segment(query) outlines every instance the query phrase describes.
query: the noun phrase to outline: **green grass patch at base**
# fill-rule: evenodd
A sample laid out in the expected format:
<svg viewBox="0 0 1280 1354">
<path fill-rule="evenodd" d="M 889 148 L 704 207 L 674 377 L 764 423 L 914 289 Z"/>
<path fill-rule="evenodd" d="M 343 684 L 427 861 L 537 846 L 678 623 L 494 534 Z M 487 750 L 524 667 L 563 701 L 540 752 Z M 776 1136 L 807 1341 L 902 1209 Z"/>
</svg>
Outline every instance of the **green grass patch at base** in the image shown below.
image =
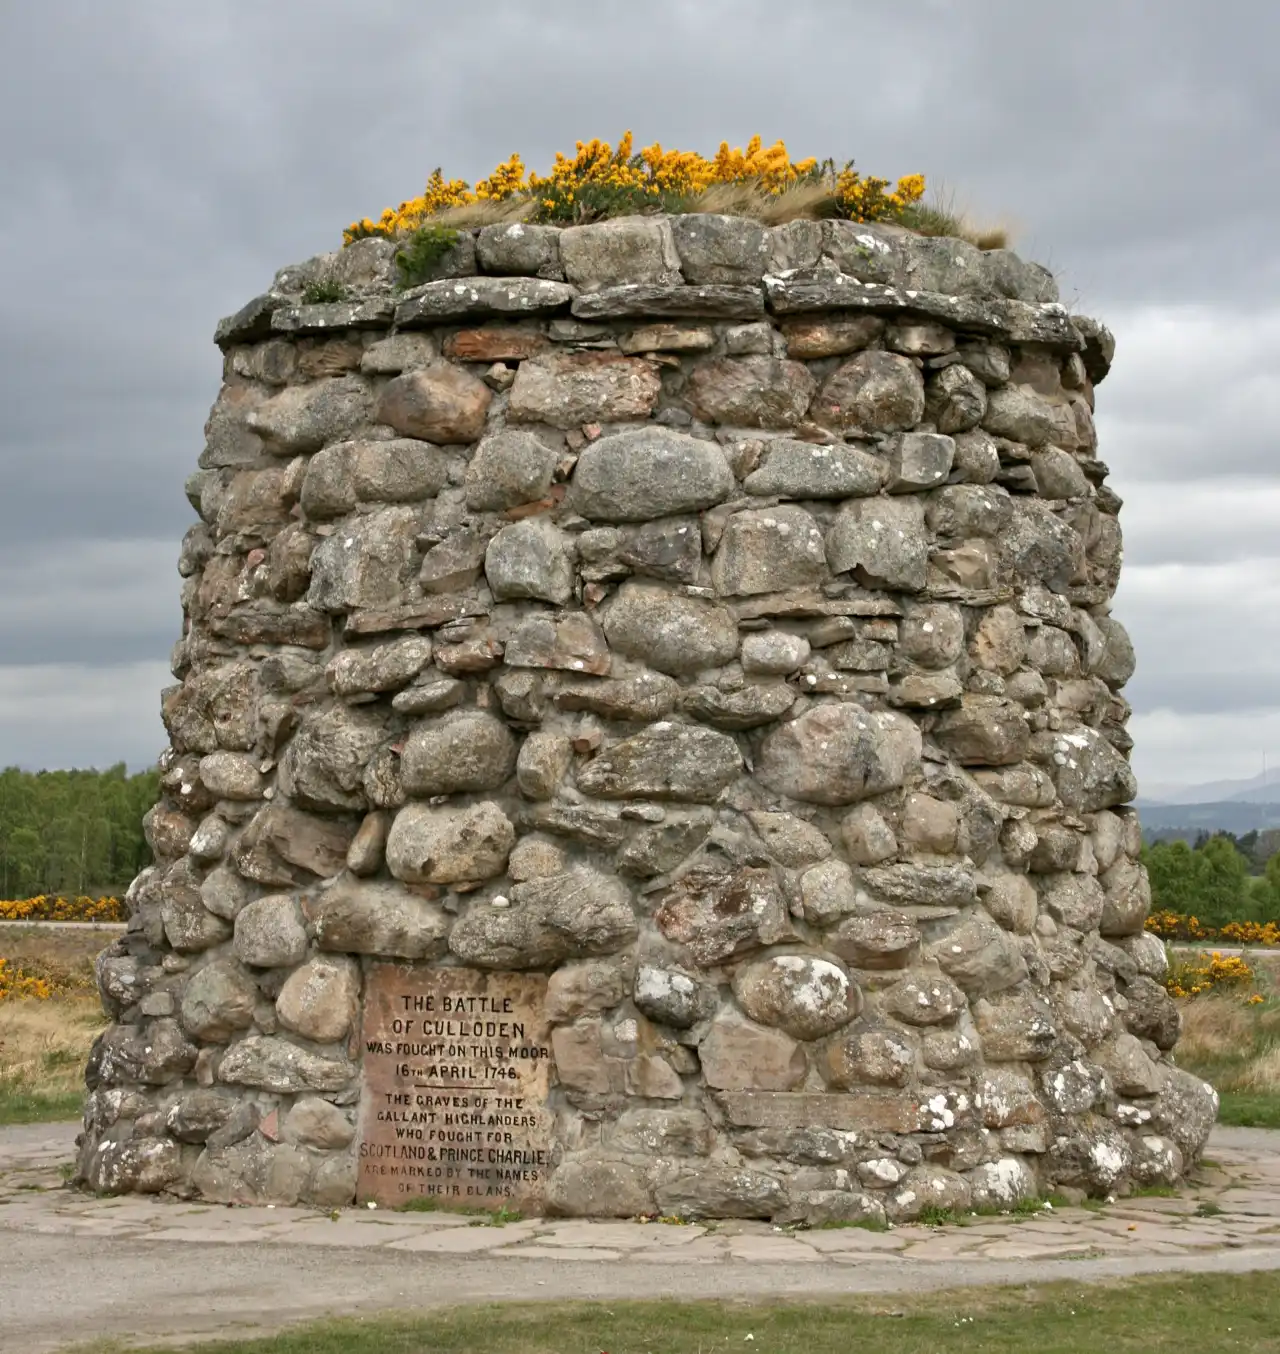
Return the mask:
<svg viewBox="0 0 1280 1354">
<path fill-rule="evenodd" d="M 1221 1101 L 1218 1122 L 1225 1125 L 1266 1128 L 1280 1128 L 1280 1094 L 1265 1092 L 1233 1091 L 1227 1090 L 1219 1092 Z"/>
<path fill-rule="evenodd" d="M 1254 1274 L 1193 1276 L 1086 1287 L 1077 1282 L 932 1294 L 878 1295 L 824 1303 L 627 1302 L 458 1307 L 419 1316 L 319 1323 L 267 1338 L 181 1345 L 186 1354 L 470 1354 L 709 1354 L 714 1350 L 748 1349 L 776 1354 L 951 1354 L 959 1350 L 999 1354 L 1077 1354 L 1083 1350 L 1106 1349 L 1112 1354 L 1159 1350 L 1163 1354 L 1275 1350 L 1280 1317 L 1279 1287 Z"/>
<path fill-rule="evenodd" d="M 77 1120 L 82 1115 L 83 1094 L 79 1092 L 43 1093 L 8 1087 L 0 1083 L 0 1126 Z"/>
</svg>

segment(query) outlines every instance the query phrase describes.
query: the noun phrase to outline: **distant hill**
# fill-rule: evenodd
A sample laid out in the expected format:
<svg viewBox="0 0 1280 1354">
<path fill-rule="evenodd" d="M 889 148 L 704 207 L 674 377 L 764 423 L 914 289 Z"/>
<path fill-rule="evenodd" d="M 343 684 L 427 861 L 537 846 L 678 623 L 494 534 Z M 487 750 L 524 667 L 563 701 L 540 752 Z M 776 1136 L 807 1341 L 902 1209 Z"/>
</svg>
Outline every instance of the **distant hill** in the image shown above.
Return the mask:
<svg viewBox="0 0 1280 1354">
<path fill-rule="evenodd" d="M 1280 827 L 1280 802 L 1262 803 L 1247 799 L 1229 799 L 1209 802 L 1181 804 L 1156 804 L 1139 800 L 1137 804 L 1144 832 L 1150 838 L 1186 835 L 1190 841 L 1200 832 L 1226 831 L 1238 836 L 1251 831 Z M 1280 787 L 1272 787 L 1272 793 L 1280 797 Z"/>
<path fill-rule="evenodd" d="M 1193 806 L 1229 802 L 1280 803 L 1280 770 L 1245 779 L 1226 780 L 1183 786 L 1158 784 L 1145 787 L 1145 794 L 1137 800 L 1139 807 L 1149 804 Z"/>
</svg>

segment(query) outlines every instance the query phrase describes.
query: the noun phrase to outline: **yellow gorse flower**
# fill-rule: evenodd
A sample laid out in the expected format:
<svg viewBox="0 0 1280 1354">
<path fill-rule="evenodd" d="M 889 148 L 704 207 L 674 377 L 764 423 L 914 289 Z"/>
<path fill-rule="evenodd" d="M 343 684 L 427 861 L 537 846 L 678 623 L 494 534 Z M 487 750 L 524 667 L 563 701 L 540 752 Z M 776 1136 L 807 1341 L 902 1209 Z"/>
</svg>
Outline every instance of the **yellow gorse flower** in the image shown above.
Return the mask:
<svg viewBox="0 0 1280 1354">
<path fill-rule="evenodd" d="M 1252 985 L 1255 976 L 1253 970 L 1245 960 L 1238 956 L 1224 956 L 1217 950 L 1208 955 L 1202 954 L 1194 960 L 1171 964 L 1164 981 L 1166 989 L 1173 998 L 1190 999 L 1219 988 L 1235 988 Z M 1264 999 L 1255 993 L 1257 1002 L 1250 998 L 1249 1003 L 1255 1005 Z"/>
<path fill-rule="evenodd" d="M 1145 922 L 1146 930 L 1164 939 L 1190 941 L 1212 940 L 1216 939 L 1238 944 L 1247 944 L 1263 946 L 1280 946 L 1280 926 L 1276 922 L 1234 921 L 1217 928 L 1205 926 L 1197 917 L 1179 914 L 1166 909 L 1150 913 Z"/>
<path fill-rule="evenodd" d="M 48 980 L 28 973 L 5 958 L 0 958 L 0 1001 L 24 999 L 47 1000 L 54 994 L 54 987 Z"/>
<path fill-rule="evenodd" d="M 421 195 L 384 211 L 376 222 L 367 216 L 345 228 L 345 244 L 370 235 L 394 237 L 416 230 L 441 211 L 481 201 L 500 201 L 526 195 L 537 218 L 570 219 L 585 195 L 613 194 L 631 210 L 662 206 L 664 200 L 693 197 L 718 184 L 745 184 L 773 197 L 805 179 L 819 179 L 829 188 L 835 213 L 857 221 L 891 219 L 922 197 L 926 185 L 922 174 L 901 177 L 891 191 L 888 180 L 860 175 L 849 161 L 843 167 L 811 157 L 793 161 L 782 139 L 766 147 L 758 134 L 742 149 L 722 142 L 714 158 L 692 151 L 665 148 L 656 142 L 635 152 L 633 134 L 628 130 L 615 147 L 597 138 L 576 144 L 573 158 L 558 151 L 548 175 L 527 171 L 519 154 L 512 155 L 472 188 L 464 179 L 444 179 L 441 169 L 432 172 Z"/>
<path fill-rule="evenodd" d="M 127 920 L 128 910 L 124 901 L 114 896 L 94 898 L 81 896 L 71 898 L 40 895 L 32 898 L 17 900 L 0 900 L 0 921 L 69 921 L 92 922 L 122 922 Z"/>
</svg>

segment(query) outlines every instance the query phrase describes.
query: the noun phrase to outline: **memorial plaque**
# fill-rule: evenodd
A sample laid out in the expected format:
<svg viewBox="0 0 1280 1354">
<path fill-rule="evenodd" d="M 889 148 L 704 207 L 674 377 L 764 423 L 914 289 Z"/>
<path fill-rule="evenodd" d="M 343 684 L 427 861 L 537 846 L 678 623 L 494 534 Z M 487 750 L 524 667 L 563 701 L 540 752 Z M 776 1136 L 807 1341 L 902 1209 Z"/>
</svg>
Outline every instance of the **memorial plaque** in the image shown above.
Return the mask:
<svg viewBox="0 0 1280 1354">
<path fill-rule="evenodd" d="M 385 963 L 372 965 L 367 982 L 362 1031 L 363 1063 L 358 1199 L 393 1206 L 421 1197 L 439 1200 L 443 1207 L 508 1207 L 527 1212 L 540 1212 L 549 1164 L 552 1117 L 547 1106 L 551 1051 L 545 1008 L 547 976 Z"/>
</svg>

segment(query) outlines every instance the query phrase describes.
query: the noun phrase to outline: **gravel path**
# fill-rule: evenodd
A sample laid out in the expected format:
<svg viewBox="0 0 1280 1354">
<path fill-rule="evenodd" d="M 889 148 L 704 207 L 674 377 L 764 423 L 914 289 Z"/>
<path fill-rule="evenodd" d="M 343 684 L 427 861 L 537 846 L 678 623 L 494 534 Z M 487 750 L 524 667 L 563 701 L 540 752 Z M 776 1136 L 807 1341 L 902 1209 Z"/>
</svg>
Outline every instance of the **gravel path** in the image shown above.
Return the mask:
<svg viewBox="0 0 1280 1354">
<path fill-rule="evenodd" d="M 803 1297 L 1054 1279 L 1096 1280 L 1146 1272 L 1280 1269 L 1280 1132 L 1216 1129 L 1208 1152 L 1213 1161 L 1180 1198 L 1124 1200 L 1101 1212 L 1068 1208 L 1025 1220 L 982 1218 L 969 1226 L 934 1229 L 912 1225 L 878 1234 L 852 1229 L 788 1233 L 752 1221 L 710 1227 L 544 1219 L 484 1227 L 456 1216 L 345 1209 L 337 1217 L 305 1208 L 228 1208 L 147 1198 L 93 1199 L 62 1188 L 60 1168 L 70 1157 L 76 1125 L 0 1128 L 0 1316 L 7 1346 L 37 1354 L 101 1336 L 137 1341 L 267 1331 L 304 1318 L 420 1310 L 445 1302 L 643 1297 Z M 1207 1201 L 1223 1211 L 1205 1218 L 1196 1212 Z"/>
</svg>

